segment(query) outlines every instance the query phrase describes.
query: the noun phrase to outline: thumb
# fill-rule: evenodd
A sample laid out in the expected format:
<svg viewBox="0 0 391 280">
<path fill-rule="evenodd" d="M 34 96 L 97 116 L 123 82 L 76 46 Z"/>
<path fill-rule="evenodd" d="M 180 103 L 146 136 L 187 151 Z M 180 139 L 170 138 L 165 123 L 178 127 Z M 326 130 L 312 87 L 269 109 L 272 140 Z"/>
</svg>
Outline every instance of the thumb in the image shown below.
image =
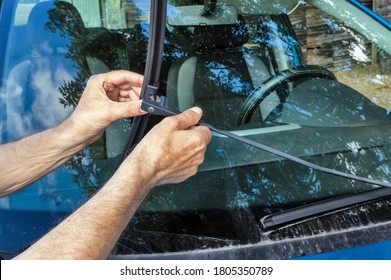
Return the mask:
<svg viewBox="0 0 391 280">
<path fill-rule="evenodd" d="M 135 101 L 119 102 L 112 102 L 115 103 L 111 108 L 111 110 L 110 115 L 112 120 L 114 121 L 125 118 L 139 116 L 144 114 L 147 112 L 142 111 L 141 108 L 141 104 L 142 100 L 133 100 Z"/>
<path fill-rule="evenodd" d="M 183 130 L 184 130 L 196 125 L 200 120 L 202 116 L 202 109 L 198 107 L 194 107 L 185 111 L 178 115 L 173 117 L 177 119 L 178 121 L 178 129 Z"/>
</svg>

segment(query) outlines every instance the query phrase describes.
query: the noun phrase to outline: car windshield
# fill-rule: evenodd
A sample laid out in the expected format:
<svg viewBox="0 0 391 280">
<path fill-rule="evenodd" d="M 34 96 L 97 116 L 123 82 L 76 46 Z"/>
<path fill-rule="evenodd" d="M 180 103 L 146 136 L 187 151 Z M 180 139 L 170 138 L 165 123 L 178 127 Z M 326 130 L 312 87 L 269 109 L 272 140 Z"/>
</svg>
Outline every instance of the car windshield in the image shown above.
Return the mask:
<svg viewBox="0 0 391 280">
<path fill-rule="evenodd" d="M 211 1 L 207 6 L 203 0 L 169 0 L 161 70 L 159 94 L 166 97 L 169 106 L 182 111 L 195 105 L 203 109 L 203 120 L 215 126 L 327 168 L 376 180 L 391 182 L 391 57 L 390 30 L 345 1 L 309 0 L 305 1 L 250 1 L 228 0 Z M 178 252 L 270 241 L 264 221 L 271 214 L 288 212 L 299 207 L 380 191 L 380 195 L 390 195 L 377 186 L 326 174 L 266 152 L 215 132 L 198 173 L 183 183 L 154 188 L 123 233 L 112 254 L 129 254 Z M 149 0 L 94 0 L 42 1 L 3 1 L 3 9 L 9 16 L 0 18 L 6 32 L 0 35 L 5 45 L 4 61 L 0 60 L 1 68 L 0 128 L 1 142 L 6 143 L 56 125 L 72 112 L 90 75 L 116 69 L 127 69 L 140 73 L 144 73 L 149 33 Z M 133 125 L 132 120 L 123 120 L 108 127 L 102 138 L 75 156 L 63 166 L 17 194 L 0 199 L 0 250 L 5 258 L 13 255 L 26 247 L 93 195 L 113 173 L 118 165 L 130 134 L 139 128 Z M 153 127 L 162 117 L 150 116 L 147 130 Z M 285 224 L 293 220 L 284 219 Z M 360 196 L 359 201 L 367 200 Z"/>
</svg>

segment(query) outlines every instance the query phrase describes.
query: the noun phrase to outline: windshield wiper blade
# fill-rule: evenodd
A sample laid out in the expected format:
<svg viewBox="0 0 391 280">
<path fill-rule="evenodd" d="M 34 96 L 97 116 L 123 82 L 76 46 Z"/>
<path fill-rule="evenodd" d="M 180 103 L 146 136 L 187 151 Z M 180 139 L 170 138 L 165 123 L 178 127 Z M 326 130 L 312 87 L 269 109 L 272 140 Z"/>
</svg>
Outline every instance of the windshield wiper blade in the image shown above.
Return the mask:
<svg viewBox="0 0 391 280">
<path fill-rule="evenodd" d="M 142 90 L 140 94 L 142 98 L 151 98 L 150 95 L 149 88 L 154 86 L 158 88 L 161 67 L 163 54 L 164 40 L 166 24 L 166 20 L 167 0 L 152 0 L 150 10 L 150 24 L 147 54 Z M 120 161 L 119 164 L 123 162 L 128 155 L 133 149 L 136 144 L 139 143 L 144 136 L 148 121 L 148 115 L 142 115 L 144 116 L 135 117 L 132 124 L 132 128 Z M 156 94 L 156 91 L 152 92 Z"/>
<path fill-rule="evenodd" d="M 321 166 L 284 152 L 269 146 L 238 135 L 229 131 L 223 130 L 203 121 L 199 121 L 199 125 L 207 126 L 210 130 L 230 138 L 272 154 L 299 164 L 320 172 L 344 178 L 374 185 L 391 188 L 391 182 L 383 181 L 364 177 L 339 171 L 329 168 Z M 162 97 L 159 97 L 159 102 L 144 98 L 142 102 L 141 109 L 153 115 L 166 116 L 173 116 L 182 113 L 179 111 L 166 106 L 166 98 Z M 150 91 L 154 91 L 157 89 L 150 86 Z"/>
<path fill-rule="evenodd" d="M 313 216 L 318 215 L 351 206 L 386 197 L 391 196 L 391 189 L 387 188 L 378 188 L 376 189 L 358 193 L 344 195 L 301 206 L 280 212 L 267 215 L 261 218 L 260 221 L 262 228 L 265 230 L 269 229 L 299 220 Z"/>
</svg>

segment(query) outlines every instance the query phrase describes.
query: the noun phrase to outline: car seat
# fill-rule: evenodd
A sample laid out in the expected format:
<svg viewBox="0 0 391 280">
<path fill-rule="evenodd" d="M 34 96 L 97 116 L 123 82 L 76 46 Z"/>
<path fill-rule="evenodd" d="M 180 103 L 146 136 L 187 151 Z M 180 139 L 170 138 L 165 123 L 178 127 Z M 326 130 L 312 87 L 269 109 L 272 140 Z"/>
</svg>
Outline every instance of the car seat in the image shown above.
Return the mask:
<svg viewBox="0 0 391 280">
<path fill-rule="evenodd" d="M 243 18 L 239 17 L 235 24 L 225 25 L 209 25 L 195 26 L 192 38 L 192 56 L 186 60 L 174 62 L 169 70 L 167 82 L 167 89 L 168 105 L 176 108 L 182 111 L 195 105 L 203 109 L 203 119 L 218 127 L 231 130 L 244 129 L 237 124 L 240 109 L 247 96 L 264 81 L 270 77 L 268 65 L 252 51 L 244 46 L 249 38 L 248 30 Z M 276 94 L 272 94 L 268 99 L 263 102 L 255 113 L 253 119 L 258 127 L 271 110 L 278 105 L 279 100 Z"/>
</svg>

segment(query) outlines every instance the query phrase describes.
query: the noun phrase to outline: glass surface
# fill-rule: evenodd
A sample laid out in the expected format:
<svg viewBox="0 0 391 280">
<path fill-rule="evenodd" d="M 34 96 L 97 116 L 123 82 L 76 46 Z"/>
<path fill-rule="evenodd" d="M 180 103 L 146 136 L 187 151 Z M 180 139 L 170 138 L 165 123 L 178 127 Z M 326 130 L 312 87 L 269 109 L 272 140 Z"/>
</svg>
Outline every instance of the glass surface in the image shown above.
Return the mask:
<svg viewBox="0 0 391 280">
<path fill-rule="evenodd" d="M 2 35 L 1 43 L 6 45 L 6 53 L 2 67 L 0 109 L 1 107 L 1 143 L 7 143 L 57 125 L 73 111 L 82 93 L 88 79 L 92 75 L 117 69 L 127 69 L 143 74 L 146 57 L 149 27 L 149 1 L 101 1 L 97 0 L 49 1 L 22 1 L 4 1 L 3 12 L 13 16 L 11 22 L 2 22 L 10 32 Z M 131 120 L 122 120 L 107 128 L 102 138 L 79 153 L 58 169 L 25 189 L 13 195 L 0 199 L 0 252 L 13 254 L 24 248 L 84 202 L 100 188 L 112 174 L 117 165 L 131 128 Z"/>
</svg>

